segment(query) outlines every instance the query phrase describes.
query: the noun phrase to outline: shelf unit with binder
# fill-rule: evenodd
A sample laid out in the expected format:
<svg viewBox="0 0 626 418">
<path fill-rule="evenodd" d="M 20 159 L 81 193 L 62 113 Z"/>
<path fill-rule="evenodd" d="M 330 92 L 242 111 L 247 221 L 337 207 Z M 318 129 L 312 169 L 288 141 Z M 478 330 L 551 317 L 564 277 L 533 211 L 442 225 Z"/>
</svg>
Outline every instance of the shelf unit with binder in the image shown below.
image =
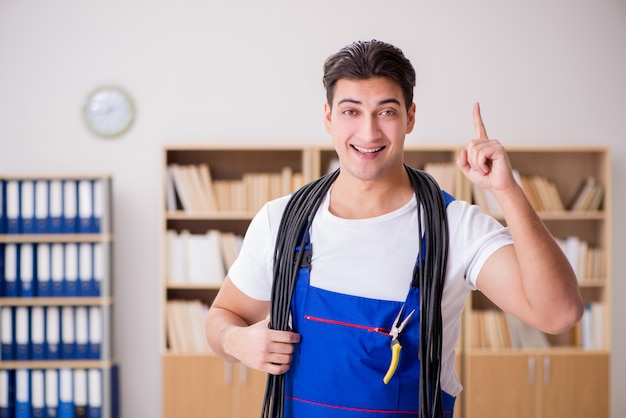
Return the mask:
<svg viewBox="0 0 626 418">
<path fill-rule="evenodd" d="M 601 306 L 605 318 L 601 327 L 602 343 L 596 348 L 582 348 L 582 325 L 578 325 L 570 332 L 549 338 L 549 348 L 482 348 L 475 345 L 478 337 L 473 321 L 484 312 L 499 312 L 477 291 L 470 295 L 463 318 L 462 335 L 457 345 L 457 373 L 465 389 L 456 401 L 455 417 L 472 417 L 509 416 L 516 407 L 522 412 L 519 417 L 576 417 L 593 407 L 593 416 L 603 417 L 608 409 L 608 361 L 610 357 L 611 213 L 610 157 L 608 148 L 593 146 L 506 146 L 512 167 L 523 176 L 535 176 L 552 181 L 565 205 L 574 199 L 583 180 L 593 177 L 603 185 L 604 191 L 600 206 L 594 211 L 538 209 L 539 215 L 555 237 L 586 243 L 589 248 L 602 249 L 598 272 L 578 282 L 586 305 Z M 205 284 L 172 280 L 168 233 L 186 231 L 190 234 L 204 234 L 211 229 L 243 235 L 256 210 L 183 210 L 181 201 L 172 198 L 169 168 L 173 165 L 208 165 L 212 181 L 241 179 L 247 173 L 271 172 L 278 173 L 286 166 L 303 175 L 303 181 L 313 180 L 336 167 L 336 153 L 331 146 L 252 147 L 240 146 L 173 145 L 164 147 L 162 165 L 163 214 L 161 222 L 161 341 L 163 364 L 163 417 L 203 417 L 211 411 L 221 411 L 216 416 L 252 416 L 259 413 L 265 379 L 261 374 L 237 365 L 225 364 L 211 353 L 177 350 L 172 347 L 168 301 L 196 301 L 209 306 L 219 289 L 219 283 Z M 451 145 L 407 145 L 405 149 L 405 162 L 409 165 L 430 172 L 444 189 L 460 200 L 474 201 L 478 193 L 456 167 L 455 162 L 461 146 Z M 514 400 L 506 397 L 513 393 L 520 394 L 532 406 L 517 407 Z M 582 380 L 592 383 L 578 386 L 592 389 L 587 392 L 571 386 Z M 505 400 L 492 407 L 486 406 L 486 399 Z M 544 376 L 550 376 L 552 384 L 539 384 Z M 553 401 L 540 412 L 540 404 L 547 399 Z M 530 374 L 534 383 L 527 387 Z M 509 370 L 524 370 L 516 375 Z M 571 389 L 576 396 L 566 396 Z M 555 407 L 568 413 L 555 412 Z M 204 336 L 204 329 L 195 333 Z M 496 212 L 493 217 L 503 221 Z M 482 206 L 487 213 L 490 207 Z"/>
<path fill-rule="evenodd" d="M 0 176 L 0 340 L 3 346 L 0 361 L 0 397 L 7 405 L 0 404 L 8 417 L 43 416 L 76 417 L 81 416 L 113 418 L 118 417 L 117 368 L 112 353 L 112 328 L 111 311 L 113 303 L 111 268 L 112 237 L 111 224 L 111 176 L 106 174 L 12 174 Z"/>
</svg>

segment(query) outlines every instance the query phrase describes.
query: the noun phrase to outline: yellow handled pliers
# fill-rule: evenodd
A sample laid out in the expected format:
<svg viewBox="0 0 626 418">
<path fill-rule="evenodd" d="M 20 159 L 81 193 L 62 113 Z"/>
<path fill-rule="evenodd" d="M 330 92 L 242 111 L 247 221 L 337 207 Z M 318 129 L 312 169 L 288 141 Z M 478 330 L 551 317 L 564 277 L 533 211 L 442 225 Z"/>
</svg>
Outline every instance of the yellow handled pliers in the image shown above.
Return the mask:
<svg viewBox="0 0 626 418">
<path fill-rule="evenodd" d="M 415 310 L 411 311 L 401 323 L 401 320 L 404 309 L 404 305 L 403 305 L 394 322 L 389 334 L 392 338 L 391 345 L 391 349 L 392 355 L 390 364 L 387 372 L 383 379 L 384 384 L 388 384 L 395 372 L 398 366 L 400 353 L 402 346 L 399 341 L 399 337 L 406 326 L 408 321 L 415 312 Z"/>
</svg>

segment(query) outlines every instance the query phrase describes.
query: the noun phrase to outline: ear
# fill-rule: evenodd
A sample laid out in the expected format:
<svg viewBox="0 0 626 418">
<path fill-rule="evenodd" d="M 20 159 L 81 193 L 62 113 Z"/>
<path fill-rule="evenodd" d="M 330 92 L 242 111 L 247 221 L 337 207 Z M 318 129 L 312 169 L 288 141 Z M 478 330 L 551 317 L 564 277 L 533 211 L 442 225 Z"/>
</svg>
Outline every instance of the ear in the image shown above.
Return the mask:
<svg viewBox="0 0 626 418">
<path fill-rule="evenodd" d="M 332 133 L 331 115 L 332 111 L 331 107 L 326 101 L 324 104 L 324 124 L 326 129 L 328 133 Z"/>
<path fill-rule="evenodd" d="M 409 109 L 408 111 L 407 124 L 407 128 L 406 132 L 407 134 L 411 133 L 414 128 L 415 124 L 415 123 L 416 106 L 414 102 Z"/>
</svg>

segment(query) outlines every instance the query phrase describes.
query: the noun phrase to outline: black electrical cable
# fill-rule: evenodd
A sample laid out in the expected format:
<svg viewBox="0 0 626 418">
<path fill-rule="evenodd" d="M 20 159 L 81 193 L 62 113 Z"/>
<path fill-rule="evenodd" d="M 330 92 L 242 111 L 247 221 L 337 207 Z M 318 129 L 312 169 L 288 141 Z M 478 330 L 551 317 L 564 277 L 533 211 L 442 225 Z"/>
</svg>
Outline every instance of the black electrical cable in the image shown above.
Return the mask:
<svg viewBox="0 0 626 418">
<path fill-rule="evenodd" d="M 444 417 L 440 382 L 442 354 L 442 338 L 443 328 L 441 310 L 441 303 L 447 263 L 449 236 L 446 206 L 441 190 L 433 178 L 426 173 L 406 168 L 415 191 L 418 204 L 418 231 L 421 236 L 418 259 L 415 266 L 412 285 L 420 288 L 420 343 L 419 347 L 420 365 L 419 396 L 420 416 L 438 418 Z M 421 227 L 424 221 L 426 228 Z"/>
<path fill-rule="evenodd" d="M 448 232 L 446 207 L 441 190 L 432 177 L 425 172 L 405 166 L 415 193 L 417 204 L 419 246 L 419 255 L 413 272 L 412 285 L 420 289 L 420 340 L 419 355 L 421 363 L 419 381 L 419 403 L 420 417 L 444 418 L 440 385 L 442 342 L 442 331 L 441 302 L 447 261 L 448 243 Z M 289 330 L 291 300 L 298 272 L 307 253 L 305 249 L 311 224 L 323 198 L 338 175 L 339 169 L 332 173 L 311 182 L 293 194 L 288 203 L 282 217 L 277 236 L 274 258 L 273 282 L 270 311 L 270 328 L 278 330 Z M 285 375 L 268 375 L 261 418 L 284 418 L 283 404 Z"/>
<path fill-rule="evenodd" d="M 285 331 L 289 329 L 291 300 L 298 272 L 305 253 L 304 248 L 313 218 L 330 187 L 339 173 L 339 169 L 332 173 L 318 179 L 306 185 L 294 193 L 287 204 L 280 223 L 275 247 L 272 291 L 270 311 L 270 328 Z M 277 375 L 268 374 L 267 382 L 261 418 L 283 418 L 284 414 L 283 403 L 285 374 Z"/>
</svg>

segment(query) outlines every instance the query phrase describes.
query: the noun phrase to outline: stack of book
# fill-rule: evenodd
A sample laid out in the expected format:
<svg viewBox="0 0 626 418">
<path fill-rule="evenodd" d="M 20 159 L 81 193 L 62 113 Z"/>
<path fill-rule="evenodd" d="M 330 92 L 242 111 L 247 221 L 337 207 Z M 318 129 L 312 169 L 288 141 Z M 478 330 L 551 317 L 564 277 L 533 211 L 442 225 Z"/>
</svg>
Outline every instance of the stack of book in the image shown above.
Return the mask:
<svg viewBox="0 0 626 418">
<path fill-rule="evenodd" d="M 545 177 L 535 175 L 531 176 L 520 176 L 522 187 L 531 204 L 536 211 L 555 212 L 565 211 L 565 207 L 555 184 Z"/>
<path fill-rule="evenodd" d="M 534 328 L 524 323 L 515 317 L 499 310 L 491 309 L 486 310 L 478 310 L 473 312 L 471 318 L 471 336 L 472 346 L 476 348 L 503 349 L 520 349 L 543 348 L 549 347 L 549 343 L 545 334 Z"/>
<path fill-rule="evenodd" d="M 167 253 L 168 273 L 167 280 L 169 284 L 195 284 L 219 287 L 223 280 L 228 270 L 238 255 L 244 238 L 231 232 L 210 230 L 205 234 L 193 234 L 186 230 L 179 231 L 167 230 Z"/>
<path fill-rule="evenodd" d="M 429 162 L 424 165 L 423 170 L 433 176 L 441 188 L 443 190 L 450 194 L 459 200 L 472 201 L 472 183 L 465 176 L 458 167 L 455 162 Z"/>
<path fill-rule="evenodd" d="M 571 236 L 564 239 L 557 238 L 556 240 L 570 263 L 579 281 L 591 281 L 603 279 L 605 274 L 603 267 L 604 263 L 604 252 L 601 247 L 596 247 L 590 246 L 588 242 L 575 236 Z"/>
<path fill-rule="evenodd" d="M 181 209 L 186 212 L 196 213 L 201 212 L 242 212 L 257 211 L 268 201 L 289 194 L 304 184 L 304 176 L 300 173 L 294 173 L 290 167 L 284 167 L 281 172 L 273 173 L 246 173 L 239 179 L 225 179 L 213 180 L 207 164 L 189 165 L 170 164 L 167 169 L 167 211 L 175 211 Z"/>
<path fill-rule="evenodd" d="M 600 209 L 604 195 L 604 188 L 603 184 L 593 177 L 590 176 L 582 180 L 574 196 L 568 205 L 568 209 L 572 211 L 596 211 Z"/>
<path fill-rule="evenodd" d="M 167 339 L 169 349 L 174 353 L 210 353 L 211 351 L 205 338 L 204 318 L 209 307 L 196 300 L 169 300 L 166 307 L 167 313 Z"/>
<path fill-rule="evenodd" d="M 520 185 L 532 206 L 536 211 L 543 212 L 560 212 L 565 210 L 563 202 L 555 184 L 545 177 L 536 175 L 532 176 L 525 176 L 520 174 L 518 170 L 513 170 L 513 174 L 516 180 Z M 473 192 L 474 202 L 484 210 L 494 215 L 503 215 L 500 208 L 490 191 L 473 184 Z"/>
<path fill-rule="evenodd" d="M 581 320 L 575 329 L 575 339 L 574 344 L 586 350 L 600 349 L 604 349 L 604 311 L 603 304 L 599 302 L 593 302 L 586 305 L 583 316 Z"/>
</svg>

